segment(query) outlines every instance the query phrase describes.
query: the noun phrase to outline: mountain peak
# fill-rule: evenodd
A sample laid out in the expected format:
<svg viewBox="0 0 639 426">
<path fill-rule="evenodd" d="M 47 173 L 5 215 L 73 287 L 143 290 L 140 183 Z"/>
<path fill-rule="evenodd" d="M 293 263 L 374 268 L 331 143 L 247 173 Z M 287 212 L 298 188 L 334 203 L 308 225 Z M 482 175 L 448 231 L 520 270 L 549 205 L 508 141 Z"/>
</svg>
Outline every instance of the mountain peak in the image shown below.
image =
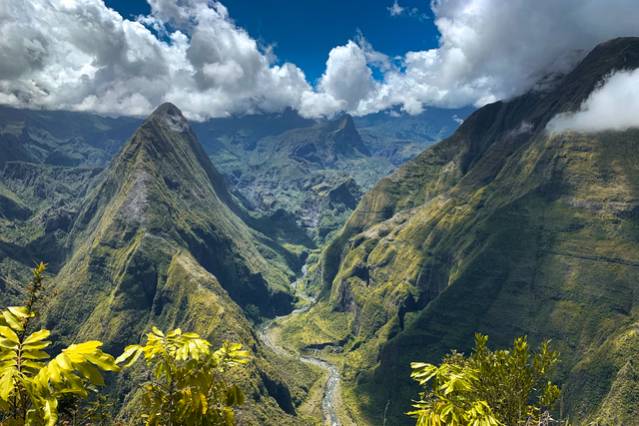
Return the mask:
<svg viewBox="0 0 639 426">
<path fill-rule="evenodd" d="M 353 118 L 350 114 L 345 114 L 340 117 L 334 121 L 335 129 L 337 131 L 351 132 L 356 131 L 355 124 Z"/>
<path fill-rule="evenodd" d="M 181 133 L 187 131 L 190 127 L 187 120 L 182 113 L 180 109 L 170 102 L 166 102 L 157 107 L 155 111 L 149 116 L 149 120 L 159 123 L 169 128 L 170 130 Z"/>
<path fill-rule="evenodd" d="M 576 79 L 580 82 L 587 77 L 600 79 L 613 72 L 625 69 L 634 69 L 639 67 L 639 37 L 620 37 L 603 42 L 590 51 L 572 73 L 572 79 Z"/>
<path fill-rule="evenodd" d="M 343 154 L 349 153 L 352 149 L 356 150 L 365 155 L 370 155 L 370 152 L 364 143 L 356 127 L 353 119 L 350 114 L 344 114 L 344 115 L 330 123 L 329 128 L 333 135 L 333 138 L 337 145 L 337 151 Z"/>
<path fill-rule="evenodd" d="M 620 37 L 601 43 L 591 50 L 577 66 L 565 77 L 556 90 L 560 102 L 555 104 L 555 108 L 551 107 L 546 107 L 548 118 L 559 112 L 570 110 L 577 110 L 580 106 L 601 83 L 609 75 L 619 71 L 639 68 L 639 37 Z M 554 109 L 562 105 L 558 112 Z"/>
<path fill-rule="evenodd" d="M 624 50 L 628 48 L 633 48 L 639 47 L 639 37 L 631 36 L 625 37 L 619 37 L 608 40 L 601 43 L 596 46 L 591 52 L 591 53 L 601 52 L 618 53 L 619 50 Z"/>
<path fill-rule="evenodd" d="M 180 109 L 172 103 L 170 102 L 165 102 L 161 104 L 160 104 L 151 115 L 167 113 L 170 114 L 177 114 L 182 115 L 182 113 Z"/>
</svg>

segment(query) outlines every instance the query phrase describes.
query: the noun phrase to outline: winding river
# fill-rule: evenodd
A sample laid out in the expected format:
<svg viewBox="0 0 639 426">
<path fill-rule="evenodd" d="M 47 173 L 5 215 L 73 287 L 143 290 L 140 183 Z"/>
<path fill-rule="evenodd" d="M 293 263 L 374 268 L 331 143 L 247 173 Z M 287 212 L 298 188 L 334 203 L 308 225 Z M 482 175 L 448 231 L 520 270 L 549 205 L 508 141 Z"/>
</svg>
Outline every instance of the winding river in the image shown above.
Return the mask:
<svg viewBox="0 0 639 426">
<path fill-rule="evenodd" d="M 282 346 L 273 338 L 272 333 L 273 329 L 279 321 L 293 317 L 309 310 L 317 300 L 310 298 L 304 294 L 297 294 L 301 297 L 308 300 L 308 304 L 300 308 L 294 310 L 289 314 L 282 316 L 263 322 L 258 329 L 258 336 L 262 343 L 279 355 L 296 357 L 302 362 L 319 367 L 327 372 L 328 374 L 322 399 L 321 409 L 324 426 L 342 426 L 336 409 L 337 404 L 340 375 L 337 366 L 319 358 L 306 354 L 302 355 L 291 349 Z M 307 271 L 306 265 L 302 270 L 302 276 L 292 286 L 296 291 L 298 284 L 305 278 Z"/>
</svg>

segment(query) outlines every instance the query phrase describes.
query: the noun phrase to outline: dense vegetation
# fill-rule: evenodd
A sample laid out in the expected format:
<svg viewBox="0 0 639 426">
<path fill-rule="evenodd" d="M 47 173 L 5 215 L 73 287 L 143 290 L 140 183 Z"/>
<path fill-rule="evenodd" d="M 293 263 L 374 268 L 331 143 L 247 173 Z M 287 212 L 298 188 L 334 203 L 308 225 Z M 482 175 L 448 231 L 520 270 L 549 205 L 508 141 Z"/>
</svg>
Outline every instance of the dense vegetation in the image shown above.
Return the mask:
<svg viewBox="0 0 639 426">
<path fill-rule="evenodd" d="M 195 333 L 183 333 L 179 328 L 165 333 L 154 327 L 147 335 L 146 345 L 129 345 L 125 351 L 115 362 L 129 368 L 143 354 L 150 379 L 144 386 L 142 417 L 147 425 L 155 426 L 184 425 L 235 425 L 233 408 L 242 404 L 244 397 L 239 387 L 228 382 L 228 370 L 234 366 L 248 363 L 249 352 L 242 350 L 242 344 L 226 343 L 220 348 L 214 351 L 210 349 L 211 344 Z"/>
<path fill-rule="evenodd" d="M 0 326 L 0 417 L 5 425 L 55 425 L 58 420 L 58 410 L 59 400 L 64 396 L 70 394 L 86 398 L 91 390 L 105 384 L 100 371 L 119 371 L 112 357 L 101 350 L 102 342 L 90 341 L 72 345 L 62 350 L 60 354 L 50 360 L 50 355 L 43 350 L 51 345 L 49 330 L 43 329 L 29 333 L 31 322 L 36 315 L 34 307 L 42 290 L 42 276 L 46 266 L 41 263 L 33 271 L 33 278 L 28 291 L 29 296 L 26 306 L 8 308 L 1 311 Z"/>
<path fill-rule="evenodd" d="M 94 340 L 70 345 L 52 359 L 45 349 L 51 345 L 51 332 L 45 328 L 30 333 L 44 287 L 43 282 L 45 264 L 41 263 L 33 270 L 33 278 L 27 289 L 28 297 L 25 306 L 10 307 L 0 312 L 0 421 L 2 425 L 54 426 L 59 420 L 65 424 L 93 424 L 93 421 L 83 422 L 83 408 L 89 413 L 97 408 L 86 400 L 98 400 L 98 410 L 105 410 L 109 405 L 100 397 L 98 388 L 106 384 L 102 372 L 116 372 L 134 365 L 140 356 L 144 355 L 147 380 L 141 387 L 142 398 L 135 417 L 152 426 L 191 425 L 235 425 L 233 408 L 243 403 L 244 397 L 239 387 L 230 381 L 229 369 L 248 362 L 249 353 L 236 343 L 226 343 L 215 351 L 211 350 L 211 344 L 195 333 L 185 333 L 178 329 L 164 333 L 153 326 L 144 345 L 130 345 L 117 360 L 101 350 L 102 342 Z M 72 401 L 75 407 L 62 408 L 65 413 L 71 413 L 72 420 L 60 414 L 60 405 Z"/>
</svg>

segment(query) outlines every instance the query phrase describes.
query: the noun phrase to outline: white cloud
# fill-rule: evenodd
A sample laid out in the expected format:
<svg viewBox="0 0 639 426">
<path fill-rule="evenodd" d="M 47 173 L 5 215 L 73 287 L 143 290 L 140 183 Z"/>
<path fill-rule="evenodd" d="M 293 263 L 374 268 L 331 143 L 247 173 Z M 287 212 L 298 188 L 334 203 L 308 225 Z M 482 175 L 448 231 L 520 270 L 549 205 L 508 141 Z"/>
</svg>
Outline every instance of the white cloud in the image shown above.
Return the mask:
<svg viewBox="0 0 639 426">
<path fill-rule="evenodd" d="M 432 4 L 436 26 L 441 34 L 439 47 L 429 50 L 409 52 L 397 61 L 387 61 L 385 68 L 368 58 L 369 67 L 377 66 L 382 71 L 383 79 L 358 102 L 351 101 L 352 112 L 358 114 L 370 113 L 396 106 L 411 114 L 421 113 L 425 106 L 456 107 L 473 104 L 478 106 L 520 94 L 534 87 L 536 82 L 550 74 L 567 72 L 591 49 L 597 44 L 618 36 L 639 35 L 639 10 L 636 6 L 636 0 L 541 0 L 533 2 L 525 0 L 435 0 Z M 371 46 L 358 40 L 358 44 L 368 51 L 374 51 Z"/>
<path fill-rule="evenodd" d="M 526 0 L 435 0 L 432 4 L 436 25 L 441 34 L 440 46 L 435 49 L 407 53 L 402 59 L 402 65 L 385 73 L 384 80 L 373 98 L 364 102 L 374 110 L 396 105 L 411 113 L 419 113 L 425 105 L 455 107 L 470 104 L 480 105 L 516 95 L 532 88 L 539 79 L 550 73 L 562 73 L 567 71 L 592 48 L 599 43 L 618 36 L 639 35 L 639 10 L 636 6 L 636 0 L 611 0 L 607 1 L 587 0 L 542 0 L 533 2 Z"/>
<path fill-rule="evenodd" d="M 623 130 L 633 127 L 639 127 L 639 70 L 632 71 L 620 71 L 608 77 L 602 86 L 595 90 L 581 106 L 579 111 L 570 113 L 563 113 L 556 116 L 549 122 L 547 128 L 553 132 L 560 132 L 568 130 L 588 133 L 609 130 Z"/>
<path fill-rule="evenodd" d="M 401 6 L 398 0 L 395 0 L 393 4 L 387 8 L 387 9 L 391 17 L 396 17 L 404 15 L 409 17 L 414 18 L 420 21 L 425 21 L 429 19 L 429 17 L 427 13 L 422 12 L 419 8 L 415 7 L 410 8 Z"/>
<path fill-rule="evenodd" d="M 402 14 L 404 12 L 405 8 L 399 5 L 398 0 L 395 0 L 393 4 L 387 8 L 391 16 L 398 16 Z"/>
<path fill-rule="evenodd" d="M 335 99 L 343 105 L 342 109 L 349 110 L 357 110 L 360 101 L 368 98 L 375 88 L 375 83 L 372 77 L 372 72 L 368 65 L 366 55 L 363 49 L 353 41 L 349 41 L 345 46 L 340 46 L 331 50 L 326 66 L 326 70 L 319 82 L 319 90 Z"/>
<path fill-rule="evenodd" d="M 161 102 L 172 101 L 179 105 L 190 118 L 197 119 L 258 110 L 273 111 L 289 106 L 299 107 L 303 98 L 312 90 L 301 70 L 292 64 L 273 64 L 269 52 L 263 52 L 249 35 L 230 20 L 227 10 L 220 3 L 203 0 L 150 0 L 152 14 L 136 22 L 122 18 L 118 13 L 106 7 L 102 0 L 69 0 L 63 1 L 25 0 L 17 2 L 0 2 L 0 102 L 15 105 L 55 109 L 88 110 L 108 114 L 142 115 L 148 113 Z"/>
<path fill-rule="evenodd" d="M 392 59 L 377 51 L 361 35 L 330 51 L 324 73 L 315 88 L 309 84 L 303 72 L 294 64 L 277 62 L 270 47 L 263 48 L 244 30 L 235 24 L 222 4 L 214 0 L 148 0 L 152 13 L 131 22 L 105 6 L 102 0 L 22 0 L 0 2 L 0 103 L 54 109 L 88 110 L 109 114 L 145 114 L 162 101 L 172 101 L 181 107 L 189 118 L 199 119 L 236 113 L 279 110 L 290 105 L 310 117 L 333 114 L 343 110 L 362 115 L 398 106 L 412 114 L 421 112 L 425 106 L 455 107 L 470 104 L 479 105 L 518 94 L 530 88 L 548 72 L 564 72 L 596 44 L 614 37 L 638 34 L 639 11 L 634 0 L 538 0 L 434 0 L 432 4 L 436 25 L 441 34 L 439 47 L 430 50 L 410 52 Z M 411 12 L 396 2 L 390 8 L 405 14 Z M 373 79 L 373 69 L 378 69 L 381 78 Z"/>
</svg>

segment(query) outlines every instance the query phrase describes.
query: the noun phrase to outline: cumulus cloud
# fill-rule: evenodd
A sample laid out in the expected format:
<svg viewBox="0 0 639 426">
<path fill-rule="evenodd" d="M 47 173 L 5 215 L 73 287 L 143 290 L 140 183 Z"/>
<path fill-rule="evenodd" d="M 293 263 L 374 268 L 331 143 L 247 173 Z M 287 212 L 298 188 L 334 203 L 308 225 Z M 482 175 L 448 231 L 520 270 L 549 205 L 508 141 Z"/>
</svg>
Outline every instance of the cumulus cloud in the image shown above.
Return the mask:
<svg viewBox="0 0 639 426">
<path fill-rule="evenodd" d="M 353 41 L 349 41 L 345 46 L 340 46 L 331 50 L 326 66 L 326 70 L 320 80 L 319 86 L 319 90 L 338 101 L 344 110 L 357 110 L 360 101 L 368 98 L 375 89 L 375 83 L 372 76 L 372 72 L 368 65 L 366 54 L 362 48 Z"/>
<path fill-rule="evenodd" d="M 568 71 L 593 45 L 614 37 L 638 34 L 639 11 L 634 0 L 542 0 L 534 2 L 523 0 L 434 0 L 431 5 L 441 37 L 438 48 L 410 52 L 392 59 L 377 51 L 360 35 L 329 52 L 325 71 L 314 88 L 295 64 L 278 62 L 269 47 L 260 46 L 246 31 L 235 24 L 223 4 L 214 0 L 148 0 L 152 13 L 130 21 L 107 7 L 102 0 L 22 0 L 0 2 L 0 104 L 56 109 L 87 110 L 108 114 L 144 115 L 161 102 L 172 101 L 181 107 L 191 119 L 200 119 L 237 113 L 280 110 L 286 107 L 297 108 L 304 116 L 315 117 L 346 111 L 361 115 L 398 106 L 410 114 L 420 113 L 426 106 L 455 107 L 471 104 L 479 105 L 518 94 L 532 87 L 538 79 L 549 73 Z M 390 9 L 407 12 L 398 2 L 394 2 Z"/>
<path fill-rule="evenodd" d="M 577 112 L 559 114 L 549 122 L 547 128 L 553 132 L 560 132 L 569 130 L 588 133 L 609 130 L 614 130 L 618 131 L 633 127 L 639 127 L 639 70 L 620 71 L 608 77 L 602 86 L 592 92 Z"/>
<path fill-rule="evenodd" d="M 106 7 L 102 0 L 25 0 L 17 2 L 0 2 L 0 102 L 13 105 L 57 109 L 86 110 L 109 114 L 139 115 L 148 113 L 160 102 L 171 101 L 179 105 L 190 118 L 197 119 L 243 112 L 280 110 L 288 106 L 299 107 L 303 97 L 310 99 L 314 94 L 302 71 L 291 63 L 274 64 L 270 55 L 259 47 L 254 39 L 230 20 L 227 10 L 222 4 L 205 0 L 150 0 L 151 14 L 136 21 L 128 20 Z"/>
</svg>

